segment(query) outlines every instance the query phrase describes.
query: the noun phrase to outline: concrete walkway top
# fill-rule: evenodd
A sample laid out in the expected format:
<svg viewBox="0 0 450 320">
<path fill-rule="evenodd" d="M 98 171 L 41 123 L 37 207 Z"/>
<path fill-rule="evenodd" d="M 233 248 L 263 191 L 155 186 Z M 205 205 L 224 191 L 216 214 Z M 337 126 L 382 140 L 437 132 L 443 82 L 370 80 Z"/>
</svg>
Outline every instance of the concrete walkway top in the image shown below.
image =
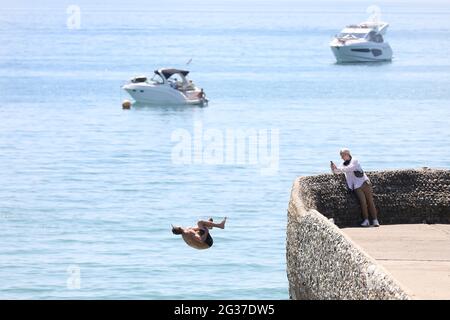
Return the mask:
<svg viewBox="0 0 450 320">
<path fill-rule="evenodd" d="M 438 224 L 431 225 L 425 224 L 411 224 L 409 225 L 387 225 L 376 228 L 346 228 L 340 229 L 380 264 L 395 278 L 414 299 L 450 299 L 450 225 Z"/>
</svg>

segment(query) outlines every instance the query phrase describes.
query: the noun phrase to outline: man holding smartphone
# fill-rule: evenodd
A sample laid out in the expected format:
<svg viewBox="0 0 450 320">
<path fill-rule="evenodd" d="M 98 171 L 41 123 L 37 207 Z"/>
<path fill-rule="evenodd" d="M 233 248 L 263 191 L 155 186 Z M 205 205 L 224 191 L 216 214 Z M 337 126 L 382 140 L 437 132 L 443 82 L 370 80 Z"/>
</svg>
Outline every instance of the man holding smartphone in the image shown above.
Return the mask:
<svg viewBox="0 0 450 320">
<path fill-rule="evenodd" d="M 363 221 L 361 224 L 362 227 L 370 227 L 369 218 L 369 212 L 372 219 L 372 225 L 375 227 L 379 227 L 379 222 L 377 218 L 377 211 L 374 203 L 372 186 L 369 179 L 363 170 L 357 159 L 352 157 L 349 149 L 345 148 L 340 150 L 340 156 L 344 161 L 342 166 L 338 167 L 330 160 L 330 166 L 333 173 L 336 174 L 344 173 L 348 187 L 357 194 L 362 210 Z"/>
</svg>

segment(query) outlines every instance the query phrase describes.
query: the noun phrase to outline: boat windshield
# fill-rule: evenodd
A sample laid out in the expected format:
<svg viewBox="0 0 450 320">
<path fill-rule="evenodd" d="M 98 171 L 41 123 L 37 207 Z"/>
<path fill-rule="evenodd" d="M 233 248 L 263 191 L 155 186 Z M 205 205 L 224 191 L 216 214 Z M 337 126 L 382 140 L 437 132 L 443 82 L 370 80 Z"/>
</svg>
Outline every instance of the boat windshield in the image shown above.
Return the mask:
<svg viewBox="0 0 450 320">
<path fill-rule="evenodd" d="M 151 79 L 151 81 L 157 84 L 163 84 L 164 82 L 163 78 L 158 74 L 155 73 Z"/>
<path fill-rule="evenodd" d="M 384 42 L 384 40 L 381 34 L 377 34 L 375 31 L 371 31 L 366 37 L 368 41 L 372 41 L 375 42 L 380 43 Z"/>
<path fill-rule="evenodd" d="M 179 83 L 183 83 L 187 81 L 187 79 L 180 74 L 179 73 L 175 73 L 169 77 L 168 80 L 170 82 Z"/>
<path fill-rule="evenodd" d="M 343 32 L 338 35 L 339 38 L 347 38 L 352 39 L 350 38 L 357 39 L 363 39 L 368 34 L 366 33 L 349 33 Z"/>
</svg>

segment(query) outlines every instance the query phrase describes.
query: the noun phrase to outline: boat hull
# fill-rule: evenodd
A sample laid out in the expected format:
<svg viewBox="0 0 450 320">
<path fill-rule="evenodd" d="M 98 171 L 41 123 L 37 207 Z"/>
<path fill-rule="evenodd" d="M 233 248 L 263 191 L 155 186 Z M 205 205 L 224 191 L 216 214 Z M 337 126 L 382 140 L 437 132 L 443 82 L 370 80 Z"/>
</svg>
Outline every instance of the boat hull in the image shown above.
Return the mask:
<svg viewBox="0 0 450 320">
<path fill-rule="evenodd" d="M 392 50 L 388 43 L 377 44 L 373 44 L 369 43 L 359 44 L 345 45 L 332 43 L 330 47 L 338 63 L 365 62 L 389 61 L 392 60 Z"/>
<path fill-rule="evenodd" d="M 198 94 L 195 92 L 185 94 L 178 90 L 174 89 L 169 86 L 161 85 L 135 84 L 129 84 L 122 87 L 136 102 L 142 102 L 150 104 L 172 104 L 177 105 L 181 104 L 194 105 L 201 105 L 206 103 L 208 99 L 204 98 L 192 97 Z"/>
</svg>

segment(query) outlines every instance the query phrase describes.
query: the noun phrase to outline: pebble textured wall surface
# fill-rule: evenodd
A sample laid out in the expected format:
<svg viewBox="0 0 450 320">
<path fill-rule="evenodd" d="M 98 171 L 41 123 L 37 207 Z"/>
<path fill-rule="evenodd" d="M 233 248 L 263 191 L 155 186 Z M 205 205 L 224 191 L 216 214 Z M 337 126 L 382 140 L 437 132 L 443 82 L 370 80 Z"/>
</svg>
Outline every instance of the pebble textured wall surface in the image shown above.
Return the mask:
<svg viewBox="0 0 450 320">
<path fill-rule="evenodd" d="M 292 190 L 288 211 L 286 255 L 290 297 L 294 299 L 408 299 L 409 295 L 393 277 L 361 248 L 350 240 L 338 227 L 356 226 L 360 219 L 360 206 L 355 196 L 347 192 L 344 176 L 325 174 L 311 177 L 301 177 L 295 180 Z M 439 170 L 422 169 L 375 172 L 367 173 L 373 184 L 376 203 L 382 223 L 450 223 L 450 170 Z M 329 220 L 333 217 L 334 223 Z"/>
<path fill-rule="evenodd" d="M 317 211 L 311 211 L 297 219 L 291 219 L 288 228 L 287 264 L 290 298 L 295 299 L 371 299 L 379 300 L 390 299 L 407 299 L 408 295 L 400 285 L 380 266 L 361 249 L 344 236 L 335 225 L 331 223 Z"/>
</svg>

